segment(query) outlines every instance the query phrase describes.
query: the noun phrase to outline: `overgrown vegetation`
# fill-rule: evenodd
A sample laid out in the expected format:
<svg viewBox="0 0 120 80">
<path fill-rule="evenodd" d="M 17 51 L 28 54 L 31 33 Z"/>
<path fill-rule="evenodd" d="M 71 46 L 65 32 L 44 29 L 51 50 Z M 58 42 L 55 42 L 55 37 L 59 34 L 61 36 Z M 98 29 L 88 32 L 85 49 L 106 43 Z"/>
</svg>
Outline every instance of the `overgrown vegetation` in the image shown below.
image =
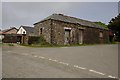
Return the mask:
<svg viewBox="0 0 120 80">
<path fill-rule="evenodd" d="M 28 42 L 29 45 L 33 45 L 44 46 L 50 45 L 48 42 L 47 43 L 43 36 L 38 37 L 36 36 L 30 36 Z"/>
<path fill-rule="evenodd" d="M 108 27 L 113 33 L 114 34 L 115 34 L 116 41 L 120 42 L 120 14 L 116 17 L 111 19 L 108 25 Z"/>
<path fill-rule="evenodd" d="M 0 43 L 0 47 L 1 46 L 4 44 Z"/>
<path fill-rule="evenodd" d="M 77 44 L 65 45 L 55 45 L 49 44 L 43 45 L 35 44 L 27 45 L 23 45 L 21 46 L 34 47 L 42 47 L 40 48 L 45 47 L 51 48 L 56 47 L 71 47 L 84 46 L 89 46 L 102 45 L 107 45 L 116 44 L 120 44 L 120 43 L 113 42 L 113 43 L 100 44 Z"/>
<path fill-rule="evenodd" d="M 27 46 L 27 47 L 72 47 L 72 46 L 93 46 L 93 45 L 98 45 L 98 44 L 69 44 L 69 45 L 57 45 L 57 44 L 51 44 L 47 42 L 46 41 L 43 36 L 38 37 L 38 36 L 31 36 L 31 37 L 30 36 L 28 41 L 28 45 L 22 44 L 23 46 Z M 107 43 L 107 44 L 110 44 L 110 43 Z M 114 44 L 116 44 L 115 42 Z M 112 43 L 113 44 L 113 43 Z M 100 45 L 100 44 L 99 44 Z M 101 45 L 102 45 L 102 44 Z"/>
<path fill-rule="evenodd" d="M 108 29 L 108 27 L 105 23 L 99 22 L 94 22 L 99 25 L 105 29 L 109 30 Z"/>
</svg>

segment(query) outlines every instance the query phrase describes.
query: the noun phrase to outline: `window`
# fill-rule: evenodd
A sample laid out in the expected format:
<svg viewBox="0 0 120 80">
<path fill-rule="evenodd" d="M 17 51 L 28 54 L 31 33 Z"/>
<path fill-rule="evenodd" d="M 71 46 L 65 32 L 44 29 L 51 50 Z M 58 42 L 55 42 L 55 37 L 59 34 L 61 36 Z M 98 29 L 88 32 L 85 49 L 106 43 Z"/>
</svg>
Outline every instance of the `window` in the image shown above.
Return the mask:
<svg viewBox="0 0 120 80">
<path fill-rule="evenodd" d="M 25 34 L 25 31 L 23 31 L 23 34 Z"/>
<path fill-rule="evenodd" d="M 43 30 L 44 29 L 40 28 L 40 34 L 42 34 Z"/>
<path fill-rule="evenodd" d="M 103 32 L 100 32 L 99 35 L 100 38 L 103 38 Z"/>
</svg>

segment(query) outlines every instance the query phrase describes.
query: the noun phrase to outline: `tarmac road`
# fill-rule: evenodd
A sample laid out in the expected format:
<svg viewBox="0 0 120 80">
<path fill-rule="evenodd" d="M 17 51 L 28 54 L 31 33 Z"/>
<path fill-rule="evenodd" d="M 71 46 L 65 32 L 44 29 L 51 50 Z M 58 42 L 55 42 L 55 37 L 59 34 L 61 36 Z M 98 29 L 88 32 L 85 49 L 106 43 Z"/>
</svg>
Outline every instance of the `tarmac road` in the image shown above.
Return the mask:
<svg viewBox="0 0 120 80">
<path fill-rule="evenodd" d="M 2 51 L 3 49 L 2 56 L 2 77 L 7 78 L 116 78 L 118 75 L 118 45 L 96 45 L 94 46 L 88 46 L 70 47 L 51 48 L 37 48 L 18 46 L 3 46 Z"/>
</svg>

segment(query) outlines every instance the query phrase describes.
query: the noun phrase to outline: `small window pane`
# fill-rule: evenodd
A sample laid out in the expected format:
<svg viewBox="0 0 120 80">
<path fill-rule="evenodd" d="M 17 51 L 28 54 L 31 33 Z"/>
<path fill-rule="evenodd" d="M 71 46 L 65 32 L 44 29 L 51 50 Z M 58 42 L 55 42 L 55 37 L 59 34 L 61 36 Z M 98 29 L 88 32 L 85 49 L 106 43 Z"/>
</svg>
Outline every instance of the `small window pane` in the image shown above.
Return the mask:
<svg viewBox="0 0 120 80">
<path fill-rule="evenodd" d="M 103 32 L 100 32 L 99 37 L 103 38 L 101 37 L 103 37 Z"/>
</svg>

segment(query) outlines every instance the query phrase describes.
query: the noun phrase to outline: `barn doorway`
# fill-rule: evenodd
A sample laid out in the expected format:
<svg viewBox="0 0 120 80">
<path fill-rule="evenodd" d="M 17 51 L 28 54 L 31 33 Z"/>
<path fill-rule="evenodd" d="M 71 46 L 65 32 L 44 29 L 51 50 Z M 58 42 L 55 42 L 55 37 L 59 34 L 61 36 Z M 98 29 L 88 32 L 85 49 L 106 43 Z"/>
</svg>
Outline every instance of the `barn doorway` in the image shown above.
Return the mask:
<svg viewBox="0 0 120 80">
<path fill-rule="evenodd" d="M 63 37 L 65 37 L 64 41 L 65 39 L 64 43 L 65 45 L 70 44 L 70 34 L 71 30 L 69 29 L 65 29 L 65 36 Z"/>
<path fill-rule="evenodd" d="M 79 44 L 83 44 L 83 30 L 79 29 Z"/>
</svg>

